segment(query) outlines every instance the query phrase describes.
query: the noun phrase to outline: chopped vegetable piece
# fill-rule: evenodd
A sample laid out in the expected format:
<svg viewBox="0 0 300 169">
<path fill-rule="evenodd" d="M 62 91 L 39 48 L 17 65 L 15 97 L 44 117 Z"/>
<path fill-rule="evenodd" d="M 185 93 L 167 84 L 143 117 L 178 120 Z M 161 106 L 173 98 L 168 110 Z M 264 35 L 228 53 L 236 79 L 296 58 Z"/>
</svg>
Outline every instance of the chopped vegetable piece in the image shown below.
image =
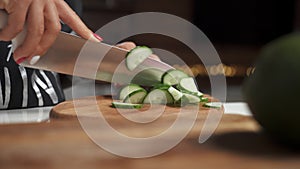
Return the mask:
<svg viewBox="0 0 300 169">
<path fill-rule="evenodd" d="M 204 107 L 215 108 L 220 108 L 224 105 L 220 102 L 208 102 L 210 103 L 206 103 L 205 102 Z"/>
<path fill-rule="evenodd" d="M 199 103 L 201 101 L 200 97 L 190 94 L 186 93 L 183 93 L 183 94 L 188 100 L 188 102 L 193 104 L 194 103 Z"/>
<path fill-rule="evenodd" d="M 189 77 L 187 74 L 179 70 L 172 69 L 166 72 L 165 73 L 162 77 L 162 83 L 165 84 L 170 85 L 170 86 L 178 84 L 182 78 L 186 78 Z"/>
<path fill-rule="evenodd" d="M 129 109 L 138 109 L 143 107 L 143 104 L 134 104 L 130 103 L 116 102 L 112 102 L 112 107 L 118 108 Z"/>
<path fill-rule="evenodd" d="M 183 91 L 183 92 L 198 96 L 198 97 L 202 97 L 203 95 L 204 94 L 199 91 L 198 90 L 196 84 L 193 78 L 192 77 L 189 77 L 181 79 L 178 85 L 177 86 L 178 89 Z"/>
<path fill-rule="evenodd" d="M 202 97 L 201 98 L 200 102 L 208 102 L 210 100 L 208 98 Z"/>
<path fill-rule="evenodd" d="M 163 84 L 156 84 L 152 87 L 155 89 L 167 90 L 170 86 L 171 85 Z"/>
<path fill-rule="evenodd" d="M 144 90 L 141 86 L 134 84 L 130 84 L 122 88 L 120 92 L 119 97 L 120 100 L 124 100 L 129 94 L 138 90 Z"/>
<path fill-rule="evenodd" d="M 140 64 L 148 57 L 153 53 L 151 49 L 145 46 L 137 46 L 129 52 L 128 53 L 126 57 L 126 62 L 125 60 L 128 70 L 132 71 L 133 70 Z"/>
<path fill-rule="evenodd" d="M 129 103 L 138 104 L 143 103 L 143 101 L 145 97 L 147 94 L 147 92 L 143 89 L 139 90 L 138 90 L 129 94 L 124 100 L 124 103 Z"/>
<path fill-rule="evenodd" d="M 180 100 L 182 97 L 183 95 L 184 94 L 173 87 L 169 87 L 168 91 L 171 95 L 173 98 L 175 102 Z"/>
<path fill-rule="evenodd" d="M 155 89 L 148 93 L 149 94 L 145 97 L 144 102 L 144 103 L 157 104 L 169 104 L 173 103 L 173 98 L 167 90 L 157 89 Z"/>
</svg>

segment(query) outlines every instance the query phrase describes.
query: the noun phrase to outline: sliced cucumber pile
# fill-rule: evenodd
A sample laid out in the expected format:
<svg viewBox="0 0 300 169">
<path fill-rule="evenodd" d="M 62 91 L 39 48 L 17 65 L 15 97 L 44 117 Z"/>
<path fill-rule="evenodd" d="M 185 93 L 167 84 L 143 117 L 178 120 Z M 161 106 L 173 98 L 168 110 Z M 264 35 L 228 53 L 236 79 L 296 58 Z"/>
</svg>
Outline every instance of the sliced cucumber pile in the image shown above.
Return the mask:
<svg viewBox="0 0 300 169">
<path fill-rule="evenodd" d="M 144 88 L 136 84 L 130 84 L 123 87 L 120 91 L 119 98 L 122 102 L 113 102 L 112 105 L 113 107 L 122 108 L 141 108 L 143 104 L 161 104 L 173 106 L 184 106 L 188 104 L 199 104 L 200 102 L 204 103 L 204 107 L 215 108 L 221 108 L 223 103 L 217 102 L 209 102 L 208 98 L 204 97 L 203 93 L 199 91 L 196 84 L 194 79 L 182 71 L 174 69 L 169 70 L 165 72 L 159 70 L 153 69 L 149 69 L 151 70 L 146 70 L 134 78 L 133 82 L 138 82 L 143 85 L 142 81 L 146 81 L 145 78 L 152 79 L 153 83 L 147 86 L 152 86 L 148 91 Z M 133 70 L 140 64 L 149 56 L 152 54 L 152 50 L 150 48 L 143 46 L 138 46 L 130 51 L 127 55 L 126 60 L 126 64 L 129 70 Z"/>
<path fill-rule="evenodd" d="M 148 57 L 153 53 L 151 49 L 145 46 L 137 46 L 129 52 L 128 53 L 125 60 L 127 68 L 131 71 L 133 70 L 140 64 Z"/>
<path fill-rule="evenodd" d="M 172 106 L 184 106 L 188 104 L 195 104 L 204 103 L 204 107 L 215 108 L 219 108 L 223 105 L 218 102 L 209 102 L 209 99 L 203 96 L 202 92 L 198 91 L 196 84 L 193 78 L 188 76 L 186 73 L 184 76 L 182 71 L 178 71 L 172 70 L 173 71 L 168 71 L 164 73 L 164 77 L 161 83 L 154 84 L 153 87 L 146 89 L 136 84 L 129 84 L 125 86 L 121 89 L 119 95 L 119 99 L 123 102 L 113 102 L 113 107 L 122 108 L 133 108 L 138 109 L 136 108 L 141 108 L 143 104 L 160 104 Z M 176 77 L 176 83 L 169 83 L 166 77 L 170 76 L 172 73 L 172 77 Z"/>
</svg>

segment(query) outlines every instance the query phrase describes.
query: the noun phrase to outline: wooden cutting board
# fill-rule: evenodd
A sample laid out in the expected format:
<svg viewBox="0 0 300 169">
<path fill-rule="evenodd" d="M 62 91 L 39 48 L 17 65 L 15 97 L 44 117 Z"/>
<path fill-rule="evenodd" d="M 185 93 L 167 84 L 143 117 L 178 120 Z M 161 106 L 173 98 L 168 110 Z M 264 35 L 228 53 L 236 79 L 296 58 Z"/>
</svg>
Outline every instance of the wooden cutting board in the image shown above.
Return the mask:
<svg viewBox="0 0 300 169">
<path fill-rule="evenodd" d="M 194 168 L 215 168 L 230 169 L 234 168 L 243 169 L 254 169 L 258 168 L 269 169 L 275 169 L 279 168 L 288 169 L 293 169 L 300 168 L 300 153 L 293 149 L 287 148 L 275 142 L 265 134 L 261 132 L 260 128 L 252 117 L 224 114 L 214 134 L 205 143 L 201 144 L 197 141 L 205 120 L 210 113 L 223 113 L 223 110 L 211 109 L 205 109 L 200 107 L 196 121 L 191 131 L 177 146 L 163 154 L 149 158 L 135 159 L 119 157 L 108 152 L 99 147 L 87 136 L 78 120 L 74 108 L 74 102 L 67 101 L 54 107 L 51 113 L 51 117 L 50 122 L 36 124 L 0 125 L 0 168 L 10 169 L 27 168 L 39 168 L 50 169 L 71 168 L 76 169 L 87 168 L 92 169 L 97 168 L 150 169 L 158 168 L 171 169 Z M 111 101 L 109 97 L 96 97 L 96 105 L 102 112 L 104 118 L 117 130 L 131 136 L 142 137 L 159 133 L 171 125 L 178 116 L 178 108 L 171 107 L 167 107 L 161 117 L 152 122 L 155 125 L 139 125 L 131 122 L 122 116 L 121 117 L 115 109 L 110 107 Z M 79 118 L 94 118 L 95 114 L 93 106 L 95 102 L 94 98 L 83 98 L 74 101 L 78 103 L 79 110 L 85 112 L 79 115 Z M 108 132 L 101 128 L 93 129 L 109 139 Z M 126 115 L 133 116 L 139 116 L 138 112 L 133 112 L 129 109 Z M 152 116 L 146 114 L 146 120 Z"/>
<path fill-rule="evenodd" d="M 86 117 L 93 116 L 94 111 L 99 112 L 99 111 L 107 118 L 111 117 L 115 118 L 120 117 L 121 119 L 120 111 L 124 112 L 125 114 L 138 115 L 142 112 L 146 111 L 151 107 L 147 104 L 145 104 L 142 109 L 137 110 L 135 109 L 117 109 L 112 107 L 111 104 L 113 101 L 110 96 L 96 96 L 94 97 L 90 97 L 82 98 L 75 100 L 66 101 L 55 106 L 52 110 L 50 116 L 53 118 L 70 118 L 80 116 L 84 116 Z M 166 115 L 175 114 L 179 113 L 181 109 L 180 107 L 176 107 L 166 106 L 163 112 L 165 116 Z M 223 113 L 225 109 L 211 109 L 204 107 L 201 103 L 199 106 L 199 114 L 206 114 L 210 111 L 218 111 L 219 113 Z M 155 114 L 155 110 L 160 111 L 161 106 L 157 105 L 157 109 L 152 109 L 151 114 L 146 114 L 149 115 Z M 194 109 L 196 106 L 191 105 L 189 106 L 183 107 L 183 109 Z M 207 95 L 204 96 L 210 99 L 208 101 L 217 101 L 217 100 Z M 76 105 L 76 109 L 74 108 L 74 104 Z"/>
<path fill-rule="evenodd" d="M 149 104 L 145 104 L 142 109 L 116 109 L 111 106 L 112 101 L 111 97 L 98 96 L 96 97 L 88 97 L 75 100 L 68 101 L 61 103 L 53 108 L 50 114 L 51 118 L 65 119 L 72 118 L 99 118 L 100 113 L 106 121 L 117 130 L 121 130 L 125 134 L 135 137 L 148 137 L 156 135 L 162 132 L 170 127 L 178 117 L 179 114 L 181 113 L 184 120 L 188 123 L 191 118 L 195 118 L 199 123 L 197 128 L 201 128 L 208 114 L 215 114 L 221 117 L 225 109 L 212 109 L 204 107 L 201 103 L 198 107 L 198 105 L 188 105 L 184 107 L 172 107 L 168 106 L 156 105 L 151 108 Z M 217 101 L 215 99 L 206 95 L 210 101 Z M 197 129 L 198 135 L 201 129 Z M 196 114 L 197 117 L 193 116 Z"/>
</svg>

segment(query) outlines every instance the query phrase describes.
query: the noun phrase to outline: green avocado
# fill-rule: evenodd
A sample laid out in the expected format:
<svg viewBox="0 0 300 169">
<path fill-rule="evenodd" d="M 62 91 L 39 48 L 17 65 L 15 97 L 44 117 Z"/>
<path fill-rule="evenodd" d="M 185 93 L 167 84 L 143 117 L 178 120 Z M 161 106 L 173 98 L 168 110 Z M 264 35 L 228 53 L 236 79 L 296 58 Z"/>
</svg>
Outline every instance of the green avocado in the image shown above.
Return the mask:
<svg viewBox="0 0 300 169">
<path fill-rule="evenodd" d="M 293 34 L 286 35 L 266 45 L 262 50 L 255 66 L 256 68 L 253 74 L 244 82 L 243 91 L 246 100 L 252 112 L 254 117 L 261 125 L 267 133 L 280 141 L 296 147 L 300 147 L 300 33 L 291 33 Z"/>
</svg>

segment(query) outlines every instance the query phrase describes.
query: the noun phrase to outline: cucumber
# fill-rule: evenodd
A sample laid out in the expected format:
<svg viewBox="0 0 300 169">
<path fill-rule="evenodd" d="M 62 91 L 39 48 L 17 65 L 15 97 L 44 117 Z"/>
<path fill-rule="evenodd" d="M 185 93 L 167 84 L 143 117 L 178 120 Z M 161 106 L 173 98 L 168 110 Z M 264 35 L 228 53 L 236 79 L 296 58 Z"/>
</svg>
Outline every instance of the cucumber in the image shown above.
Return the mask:
<svg viewBox="0 0 300 169">
<path fill-rule="evenodd" d="M 206 103 L 202 106 L 206 107 L 211 108 L 217 108 L 217 109 L 221 108 L 223 104 L 220 102 L 208 102 L 210 103 Z"/>
<path fill-rule="evenodd" d="M 197 87 L 193 78 L 192 77 L 188 77 L 186 78 L 182 78 L 179 83 L 178 86 L 178 88 L 194 93 L 197 93 L 198 91 Z"/>
<path fill-rule="evenodd" d="M 157 89 L 155 89 L 153 90 L 147 94 L 147 95 L 144 100 L 144 103 L 157 104 L 169 104 L 173 103 L 173 98 L 167 90 Z"/>
<path fill-rule="evenodd" d="M 145 97 L 147 94 L 146 90 L 142 89 L 140 90 L 138 90 L 131 93 L 127 96 L 126 97 L 123 102 L 126 103 L 138 104 L 143 103 L 143 101 Z"/>
<path fill-rule="evenodd" d="M 122 88 L 119 94 L 119 98 L 120 100 L 124 100 L 129 94 L 138 90 L 144 89 L 138 85 L 134 84 L 130 84 Z"/>
<path fill-rule="evenodd" d="M 174 102 L 179 101 L 182 97 L 183 95 L 184 94 L 173 87 L 172 86 L 168 88 L 168 92 L 170 93 L 174 100 Z"/>
<path fill-rule="evenodd" d="M 201 98 L 200 102 L 204 102 L 205 103 L 209 101 L 209 99 L 204 97 L 201 97 Z"/>
<path fill-rule="evenodd" d="M 159 83 L 161 84 L 156 84 L 152 87 L 155 89 L 168 90 L 168 87 L 169 89 L 170 85 L 163 84 Z"/>
<path fill-rule="evenodd" d="M 187 98 L 189 103 L 194 104 L 195 103 L 199 103 L 201 101 L 200 97 L 190 94 L 186 93 L 183 93 L 183 95 Z"/>
<path fill-rule="evenodd" d="M 183 95 L 179 100 L 175 101 L 174 100 L 173 106 L 180 107 L 182 107 L 190 103 L 188 98 L 183 94 Z"/>
<path fill-rule="evenodd" d="M 161 70 L 156 68 L 148 68 L 141 71 L 135 75 L 131 82 L 139 84 L 143 86 L 152 86 L 161 82 L 162 76 L 164 73 L 165 72 Z"/>
<path fill-rule="evenodd" d="M 197 96 L 201 98 L 202 98 L 204 94 L 202 92 L 198 91 L 199 92 L 193 93 L 192 94 Z"/>
<path fill-rule="evenodd" d="M 189 77 L 187 74 L 179 70 L 172 69 L 164 73 L 164 75 L 162 77 L 162 83 L 165 84 L 170 85 L 170 86 L 178 84 L 182 78 L 186 78 Z"/>
<path fill-rule="evenodd" d="M 199 91 L 198 90 L 195 82 L 193 78 L 192 77 L 188 77 L 186 78 L 182 78 L 177 86 L 178 89 L 183 91 L 183 92 L 198 96 L 198 97 L 202 97 L 203 95 L 203 93 Z"/>
<path fill-rule="evenodd" d="M 138 109 L 143 107 L 143 104 L 134 104 L 130 103 L 116 102 L 112 102 L 112 107 L 116 108 L 129 109 Z"/>
<path fill-rule="evenodd" d="M 137 46 L 129 52 L 127 54 L 125 62 L 126 62 L 126 67 L 127 65 L 128 70 L 132 71 L 133 70 L 140 64 L 148 57 L 153 53 L 151 49 L 145 46 Z"/>
<path fill-rule="evenodd" d="M 201 102 L 205 102 L 205 107 L 215 108 L 219 108 L 223 105 L 219 102 L 207 103 L 209 100 L 208 98 L 204 98 L 201 92 L 195 90 L 195 86 L 193 78 L 183 78 L 177 86 L 179 89 L 169 85 L 159 83 L 154 85 L 149 93 L 143 88 L 141 86 L 134 84 L 130 84 L 122 88 L 120 92 L 120 100 L 123 100 L 123 104 L 119 104 L 118 102 L 114 102 L 112 106 L 120 108 L 140 108 L 142 103 L 147 104 L 166 104 L 170 106 L 176 106 L 180 107 L 184 106 L 188 104 L 196 104 Z M 192 84 L 185 84 L 190 83 Z"/>
</svg>

